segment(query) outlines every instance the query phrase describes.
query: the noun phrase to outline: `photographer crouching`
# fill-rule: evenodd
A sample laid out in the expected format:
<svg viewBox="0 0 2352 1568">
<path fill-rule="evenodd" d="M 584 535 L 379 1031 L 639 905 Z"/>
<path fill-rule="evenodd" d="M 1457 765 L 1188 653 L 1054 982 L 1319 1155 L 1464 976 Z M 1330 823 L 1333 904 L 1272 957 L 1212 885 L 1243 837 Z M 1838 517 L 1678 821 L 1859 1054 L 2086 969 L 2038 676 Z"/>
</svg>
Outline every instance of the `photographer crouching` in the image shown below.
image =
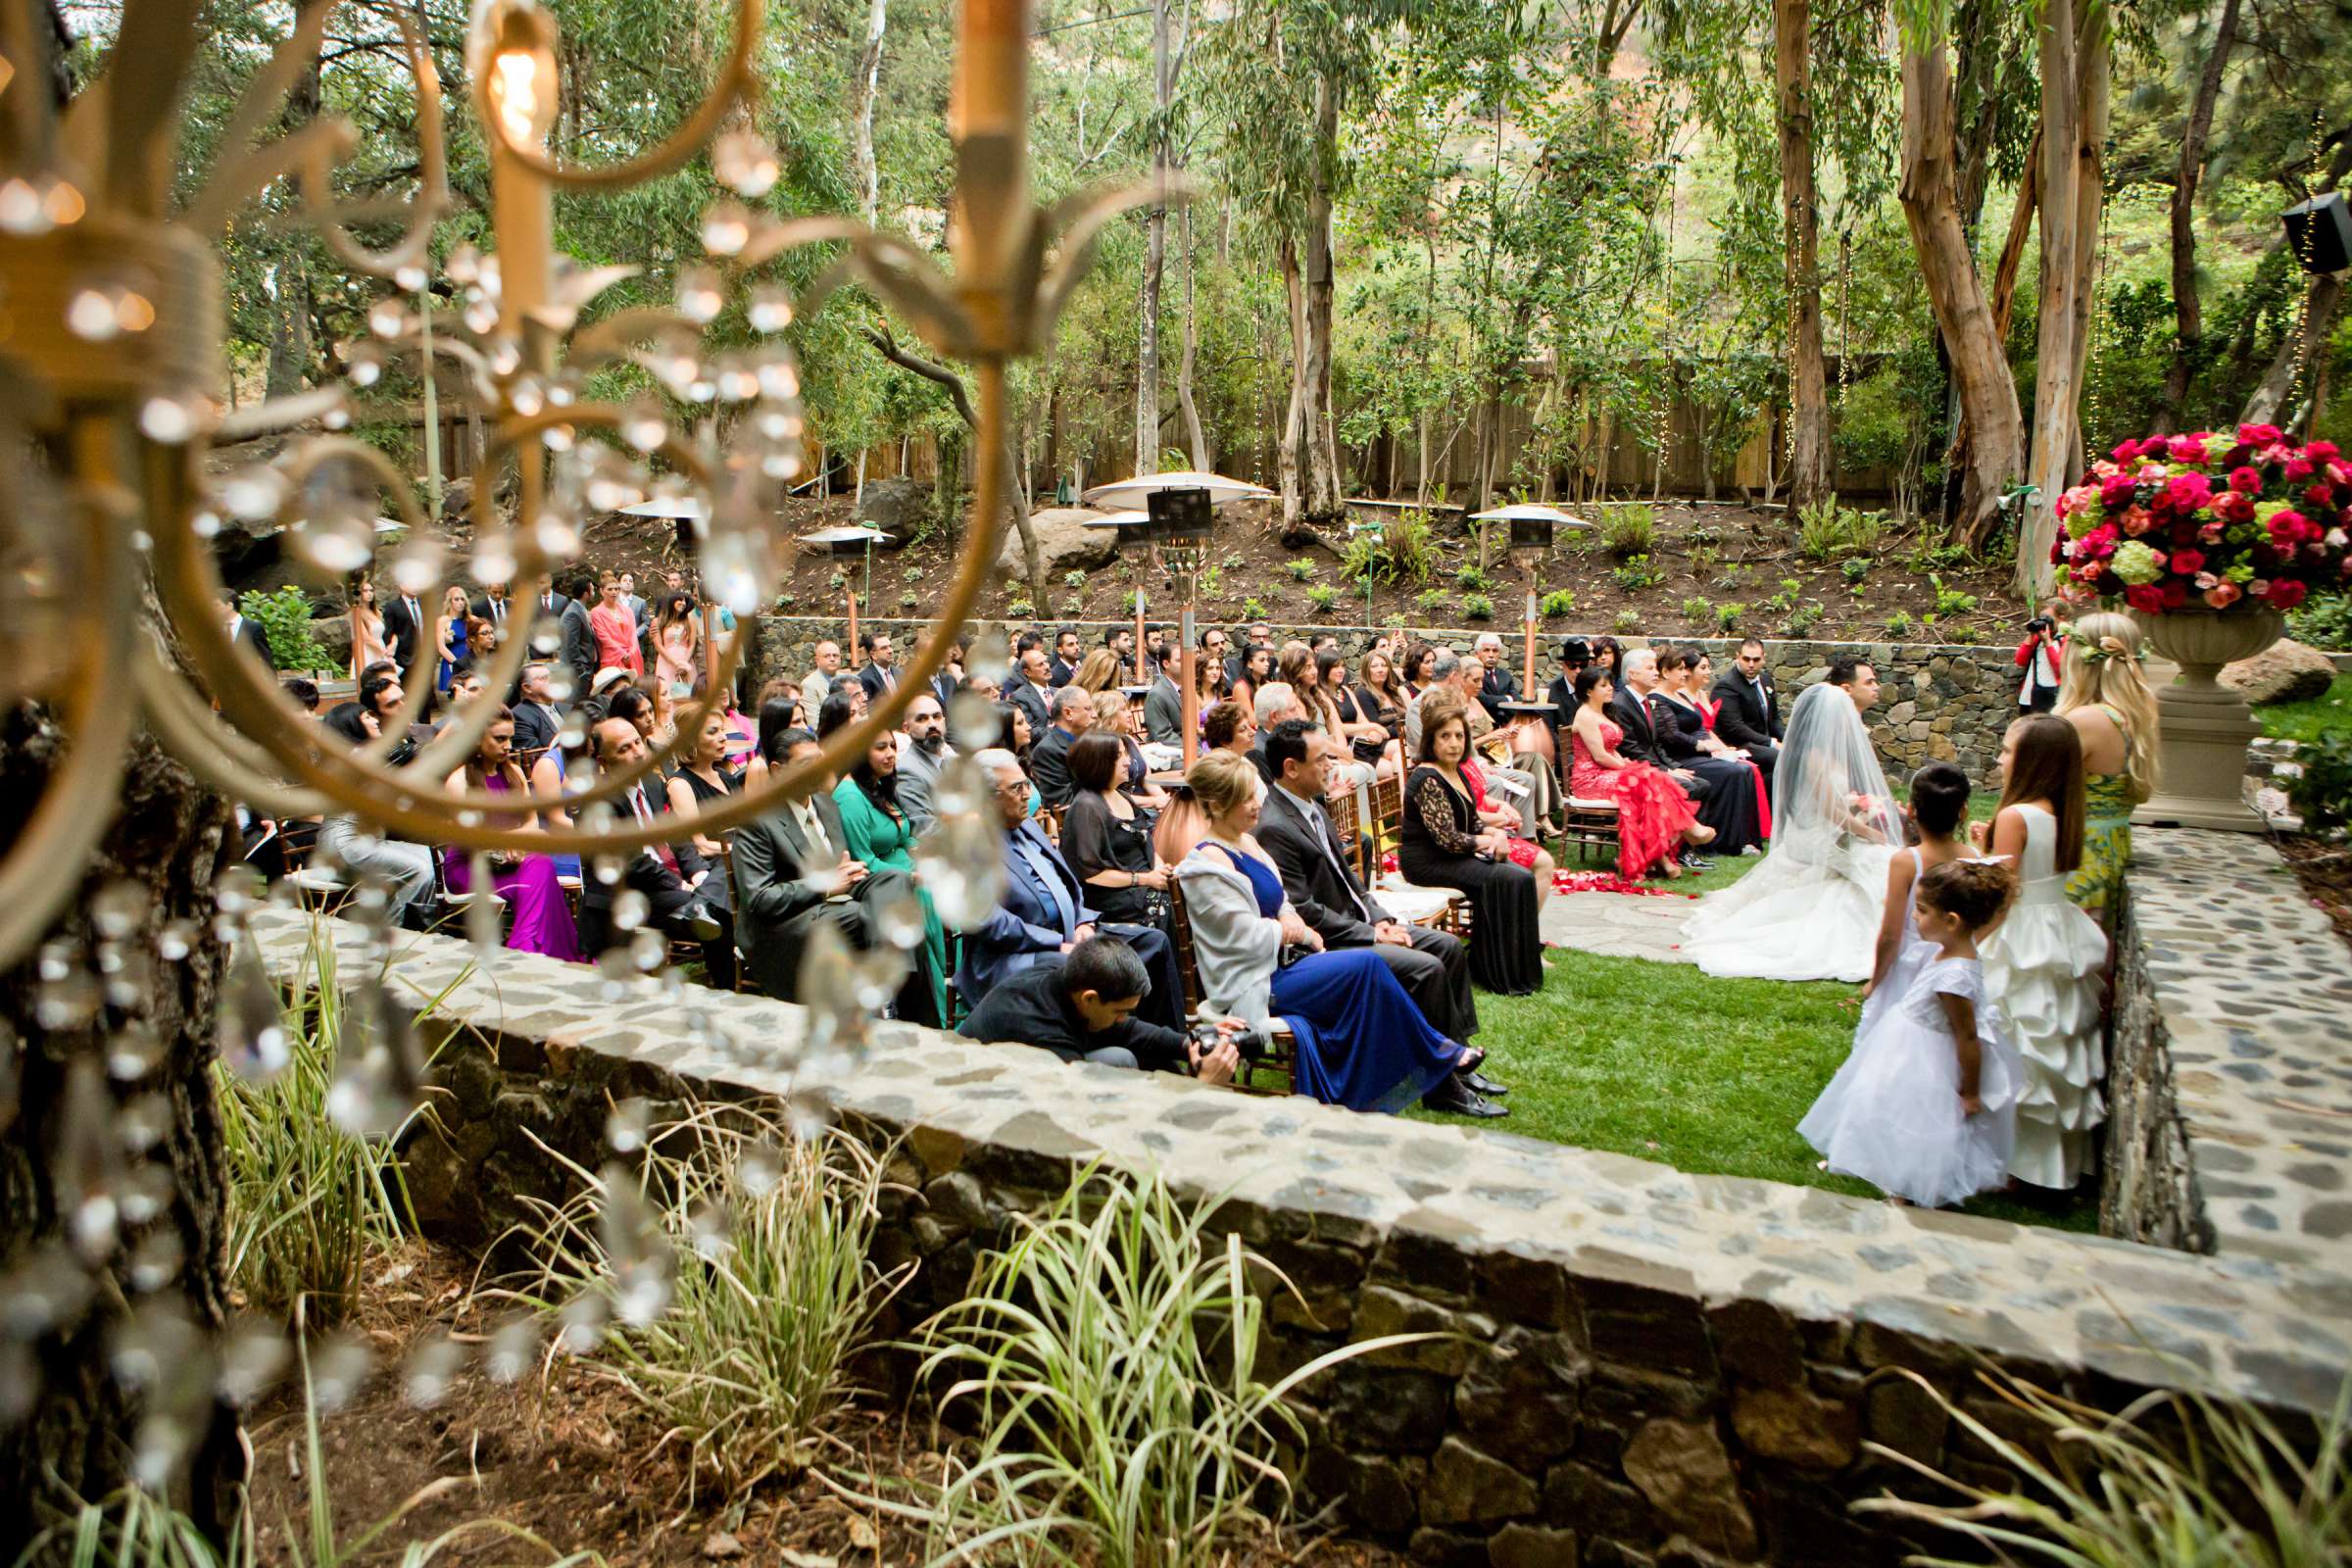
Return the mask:
<svg viewBox="0 0 2352 1568">
<path fill-rule="evenodd" d="M 2026 623 L 2026 636 L 2017 649 L 2013 662 L 2023 672 L 2017 702 L 2021 713 L 2040 713 L 2052 710 L 2062 683 L 2067 628 L 2060 618 L 2068 607 L 2054 601 Z"/>
<path fill-rule="evenodd" d="M 1115 936 L 1096 936 L 1076 944 L 1066 956 L 1035 965 L 992 986 L 957 1029 L 960 1034 L 982 1042 L 1026 1044 L 1050 1051 L 1065 1061 L 1083 1060 L 1102 1065 L 1189 1073 L 1207 1083 L 1231 1083 L 1245 1054 L 1261 1054 L 1265 1044 L 1239 1019 L 1198 1024 L 1188 1034 L 1133 1016 L 1152 988 L 1146 967 L 1132 948 Z"/>
</svg>

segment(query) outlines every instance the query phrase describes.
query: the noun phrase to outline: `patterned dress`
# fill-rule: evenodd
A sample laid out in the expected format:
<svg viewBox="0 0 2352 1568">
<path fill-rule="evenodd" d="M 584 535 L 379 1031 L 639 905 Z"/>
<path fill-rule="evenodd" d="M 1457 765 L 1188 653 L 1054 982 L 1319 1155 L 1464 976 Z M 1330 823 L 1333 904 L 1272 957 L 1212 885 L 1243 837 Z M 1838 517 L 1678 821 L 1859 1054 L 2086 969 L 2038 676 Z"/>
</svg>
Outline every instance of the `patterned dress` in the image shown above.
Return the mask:
<svg viewBox="0 0 2352 1568">
<path fill-rule="evenodd" d="M 2104 926 L 2112 928 L 2113 906 L 2132 857 L 2131 814 L 2135 804 L 2132 798 L 2129 765 L 2135 739 L 2117 710 L 2102 703 L 2099 707 L 2116 724 L 2126 745 L 2126 768 L 2114 774 L 2086 773 L 2084 792 L 2085 820 L 2081 863 L 2065 885 L 2068 898 Z"/>
</svg>

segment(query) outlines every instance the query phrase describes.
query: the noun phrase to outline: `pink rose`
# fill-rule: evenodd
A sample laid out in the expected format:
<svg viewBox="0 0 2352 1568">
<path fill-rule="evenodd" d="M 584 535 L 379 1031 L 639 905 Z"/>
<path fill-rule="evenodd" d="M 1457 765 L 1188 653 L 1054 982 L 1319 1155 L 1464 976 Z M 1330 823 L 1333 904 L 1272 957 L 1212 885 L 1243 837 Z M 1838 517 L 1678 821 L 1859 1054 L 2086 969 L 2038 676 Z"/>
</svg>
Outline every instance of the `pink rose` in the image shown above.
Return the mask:
<svg viewBox="0 0 2352 1568">
<path fill-rule="evenodd" d="M 2306 487 L 2302 497 L 2306 503 L 2315 508 L 2330 508 L 2333 502 L 2333 486 L 2325 482 L 2316 482 Z"/>
<path fill-rule="evenodd" d="M 2161 612 L 2163 609 L 2163 599 L 2160 592 L 2153 583 L 2128 586 L 2123 597 L 2129 605 L 2145 612 Z"/>
<path fill-rule="evenodd" d="M 2313 463 L 2300 456 L 2287 459 L 2283 469 L 2284 477 L 2291 482 L 2309 478 L 2315 470 Z"/>
<path fill-rule="evenodd" d="M 2135 537 L 2145 533 L 2156 523 L 2153 514 L 2145 508 L 2134 506 L 2124 513 L 2119 520 L 2125 534 Z"/>
<path fill-rule="evenodd" d="M 2307 596 L 2308 590 L 2302 582 L 2284 578 L 2273 580 L 2264 596 L 2273 608 L 2283 612 L 2296 608 Z"/>
<path fill-rule="evenodd" d="M 2167 496 L 2176 511 L 2188 512 L 2203 508 L 2211 500 L 2212 488 L 2209 478 L 2200 471 L 2174 475 L 2165 487 Z"/>
<path fill-rule="evenodd" d="M 2243 597 L 2241 590 L 2234 584 L 2225 580 L 2204 592 L 2202 596 L 2206 604 L 2216 610 L 2224 610 Z"/>
<path fill-rule="evenodd" d="M 2281 439 L 2281 432 L 2278 426 L 2270 424 L 2241 424 L 2237 428 L 2237 438 L 2240 443 L 2256 448 L 2277 443 Z"/>
<path fill-rule="evenodd" d="M 2306 456 L 2316 463 L 2332 460 L 2339 455 L 2340 449 L 2336 443 L 2325 440 L 2309 442 L 2304 450 Z"/>
<path fill-rule="evenodd" d="M 2100 501 L 2102 506 L 2111 511 L 2120 511 L 2132 505 L 2135 499 L 2136 482 L 2128 475 L 2118 474 L 2104 481 L 2100 488 Z"/>
<path fill-rule="evenodd" d="M 2173 436 L 2166 444 L 2166 453 L 2173 461 L 2200 465 L 2206 462 L 2205 445 L 2201 437 L 2183 434 Z"/>
<path fill-rule="evenodd" d="M 2248 466 L 2237 466 L 2230 471 L 2228 482 L 2232 491 L 2247 495 L 2258 494 L 2263 482 L 2258 471 Z"/>
<path fill-rule="evenodd" d="M 2209 546 L 2222 542 L 2226 524 L 2219 519 L 2202 525 L 2197 532 L 2199 541 Z"/>
<path fill-rule="evenodd" d="M 2200 571 L 2195 575 L 2194 586 L 2201 591 L 2209 592 L 2222 584 L 2223 579 L 2208 571 Z"/>
</svg>

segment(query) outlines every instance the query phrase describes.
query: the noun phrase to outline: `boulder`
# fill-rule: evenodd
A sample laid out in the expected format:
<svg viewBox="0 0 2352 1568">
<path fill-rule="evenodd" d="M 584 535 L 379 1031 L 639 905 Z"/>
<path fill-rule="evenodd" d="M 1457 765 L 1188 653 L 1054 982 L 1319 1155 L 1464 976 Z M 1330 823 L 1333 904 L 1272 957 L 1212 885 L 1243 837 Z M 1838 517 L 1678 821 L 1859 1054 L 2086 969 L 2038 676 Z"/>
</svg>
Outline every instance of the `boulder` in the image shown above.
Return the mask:
<svg viewBox="0 0 2352 1568">
<path fill-rule="evenodd" d="M 352 635 L 351 619 L 347 612 L 314 617 L 311 623 L 311 631 L 314 638 L 329 655 L 338 670 L 347 669 L 350 662 Z"/>
<path fill-rule="evenodd" d="M 2223 684 L 2238 691 L 2248 703 L 2257 705 L 2311 700 L 2326 695 L 2335 676 L 2334 664 L 2325 654 L 2290 639 L 2282 639 L 2262 652 L 2225 667 L 2219 678 Z"/>
<path fill-rule="evenodd" d="M 890 532 L 896 544 L 904 544 L 933 518 L 934 499 L 931 487 L 902 476 L 871 480 L 864 486 L 855 514 L 858 522 Z"/>
<path fill-rule="evenodd" d="M 1046 573 L 1050 582 L 1070 569 L 1093 570 L 1110 565 L 1117 558 L 1117 537 L 1115 529 L 1087 526 L 1104 514 L 1088 509 L 1045 509 L 1032 514 L 1031 525 L 1037 535 Z M 1018 583 L 1026 583 L 1026 563 L 1018 529 L 1009 525 L 1005 528 L 996 564 L 997 570 Z"/>
</svg>

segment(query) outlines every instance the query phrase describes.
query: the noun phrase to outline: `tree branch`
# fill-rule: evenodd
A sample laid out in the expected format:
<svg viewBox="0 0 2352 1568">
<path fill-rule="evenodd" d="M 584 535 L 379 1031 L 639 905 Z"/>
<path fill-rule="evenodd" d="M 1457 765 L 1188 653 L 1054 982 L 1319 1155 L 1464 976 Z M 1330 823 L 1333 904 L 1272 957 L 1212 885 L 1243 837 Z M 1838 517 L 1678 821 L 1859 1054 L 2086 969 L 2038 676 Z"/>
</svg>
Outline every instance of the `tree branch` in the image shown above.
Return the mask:
<svg viewBox="0 0 2352 1568">
<path fill-rule="evenodd" d="M 886 330 L 869 326 L 863 329 L 866 338 L 888 362 L 936 383 L 946 390 L 956 411 L 966 425 L 976 430 L 978 426 L 977 415 L 962 377 L 952 369 L 916 355 L 897 344 L 895 337 Z"/>
</svg>

